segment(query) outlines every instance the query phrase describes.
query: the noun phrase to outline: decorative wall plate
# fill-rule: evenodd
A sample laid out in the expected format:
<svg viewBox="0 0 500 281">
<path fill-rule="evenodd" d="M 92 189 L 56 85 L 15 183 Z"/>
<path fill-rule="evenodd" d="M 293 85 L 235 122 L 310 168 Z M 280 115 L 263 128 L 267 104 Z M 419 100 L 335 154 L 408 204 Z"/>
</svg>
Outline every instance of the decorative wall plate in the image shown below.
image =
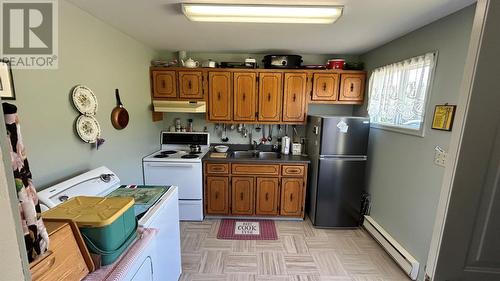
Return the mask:
<svg viewBox="0 0 500 281">
<path fill-rule="evenodd" d="M 93 116 L 96 114 L 98 106 L 97 98 L 90 88 L 82 85 L 78 85 L 74 87 L 72 95 L 73 102 L 77 110 L 81 113 L 88 116 Z"/>
<path fill-rule="evenodd" d="M 76 122 L 76 129 L 79 136 L 84 142 L 89 143 L 95 143 L 98 137 L 100 136 L 101 132 L 100 126 L 98 122 L 93 116 L 88 116 L 82 115 L 80 116 L 79 116 Z"/>
</svg>

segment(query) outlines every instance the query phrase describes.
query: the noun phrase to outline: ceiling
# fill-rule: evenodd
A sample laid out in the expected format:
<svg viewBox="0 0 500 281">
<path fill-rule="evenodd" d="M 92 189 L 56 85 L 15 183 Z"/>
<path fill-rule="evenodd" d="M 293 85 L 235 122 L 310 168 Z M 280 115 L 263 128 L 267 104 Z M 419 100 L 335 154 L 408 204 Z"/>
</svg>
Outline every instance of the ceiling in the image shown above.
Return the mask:
<svg viewBox="0 0 500 281">
<path fill-rule="evenodd" d="M 324 1 L 286 1 L 292 4 L 325 4 L 344 5 L 343 15 L 336 23 L 329 25 L 276 24 L 234 23 L 211 23 L 191 22 L 181 13 L 180 2 L 214 2 L 283 4 L 285 1 L 243 1 L 239 0 L 227 1 L 138 0 L 69 0 L 84 10 L 156 50 L 168 50 L 172 51 L 183 50 L 202 52 L 237 52 L 260 53 L 292 52 L 302 54 L 361 54 L 467 6 L 475 2 L 475 0 L 350 0 Z"/>
</svg>

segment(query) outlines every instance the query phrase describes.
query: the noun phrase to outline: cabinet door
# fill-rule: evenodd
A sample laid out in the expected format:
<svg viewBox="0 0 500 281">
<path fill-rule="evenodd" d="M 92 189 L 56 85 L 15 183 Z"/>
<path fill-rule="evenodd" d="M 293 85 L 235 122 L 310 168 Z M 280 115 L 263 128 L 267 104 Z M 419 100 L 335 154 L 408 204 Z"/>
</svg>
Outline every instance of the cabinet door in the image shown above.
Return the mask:
<svg viewBox="0 0 500 281">
<path fill-rule="evenodd" d="M 206 179 L 205 195 L 206 203 L 206 214 L 227 215 L 229 212 L 229 177 L 217 177 L 207 176 Z"/>
<path fill-rule="evenodd" d="M 335 73 L 329 74 L 323 74 L 315 73 L 313 80 L 313 90 L 312 101 L 335 101 L 337 100 L 339 85 L 339 74 Z"/>
<path fill-rule="evenodd" d="M 232 177 L 232 205 L 231 210 L 233 215 L 254 215 L 254 199 L 255 195 L 254 190 L 254 185 L 255 179 L 252 177 Z"/>
<path fill-rule="evenodd" d="M 231 111 L 231 72 L 209 72 L 209 106 L 209 120 L 214 121 L 230 121 L 232 116 Z"/>
<path fill-rule="evenodd" d="M 305 121 L 306 89 L 306 73 L 285 73 L 284 85 L 285 89 L 284 91 L 283 106 L 283 121 L 286 122 L 300 123 Z"/>
<path fill-rule="evenodd" d="M 256 117 L 256 73 L 247 72 L 241 73 L 233 73 L 233 86 L 234 106 L 233 121 L 255 121 Z"/>
<path fill-rule="evenodd" d="M 256 194 L 256 206 L 255 215 L 278 215 L 278 210 L 279 188 L 279 178 L 273 178 L 257 177 Z"/>
<path fill-rule="evenodd" d="M 202 82 L 202 72 L 196 71 L 178 71 L 179 81 L 179 97 L 183 99 L 203 99 Z"/>
<path fill-rule="evenodd" d="M 153 71 L 152 74 L 153 94 L 153 98 L 177 98 L 176 75 L 175 71 Z"/>
<path fill-rule="evenodd" d="M 260 73 L 259 78 L 259 100 L 258 119 L 259 121 L 274 122 L 279 122 L 281 113 L 282 89 L 282 73 Z"/>
<path fill-rule="evenodd" d="M 282 178 L 281 197 L 281 207 L 280 214 L 284 216 L 303 216 L 303 203 L 304 205 L 303 196 L 304 182 L 303 178 Z"/>
<path fill-rule="evenodd" d="M 364 74 L 341 74 L 341 82 L 339 100 L 342 101 L 350 101 L 360 103 L 362 103 L 364 98 L 364 87 L 366 75 Z"/>
</svg>

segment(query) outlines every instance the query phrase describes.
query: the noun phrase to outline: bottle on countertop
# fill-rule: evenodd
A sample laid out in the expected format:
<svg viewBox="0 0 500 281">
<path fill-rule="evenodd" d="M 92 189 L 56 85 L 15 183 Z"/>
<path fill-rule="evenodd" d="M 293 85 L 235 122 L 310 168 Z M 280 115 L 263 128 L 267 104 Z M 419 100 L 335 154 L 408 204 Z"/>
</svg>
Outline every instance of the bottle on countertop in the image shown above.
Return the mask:
<svg viewBox="0 0 500 281">
<path fill-rule="evenodd" d="M 186 130 L 188 132 L 193 132 L 193 119 L 188 119 L 188 124 Z"/>
</svg>

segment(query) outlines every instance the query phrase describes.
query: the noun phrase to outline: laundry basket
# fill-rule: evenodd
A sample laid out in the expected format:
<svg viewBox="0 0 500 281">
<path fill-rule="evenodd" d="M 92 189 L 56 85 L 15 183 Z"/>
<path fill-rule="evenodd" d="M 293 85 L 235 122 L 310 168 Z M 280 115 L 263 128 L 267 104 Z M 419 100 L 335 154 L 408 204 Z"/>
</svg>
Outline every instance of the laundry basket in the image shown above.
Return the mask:
<svg viewBox="0 0 500 281">
<path fill-rule="evenodd" d="M 101 265 L 107 265 L 113 263 L 128 247 L 135 239 L 137 235 L 136 231 L 138 226 L 134 210 L 134 199 L 130 197 L 121 197 L 109 198 L 97 197 L 77 196 L 43 213 L 42 217 L 46 218 L 61 219 L 70 219 L 76 222 L 84 239 L 86 245 L 90 252 L 101 256 Z"/>
</svg>

